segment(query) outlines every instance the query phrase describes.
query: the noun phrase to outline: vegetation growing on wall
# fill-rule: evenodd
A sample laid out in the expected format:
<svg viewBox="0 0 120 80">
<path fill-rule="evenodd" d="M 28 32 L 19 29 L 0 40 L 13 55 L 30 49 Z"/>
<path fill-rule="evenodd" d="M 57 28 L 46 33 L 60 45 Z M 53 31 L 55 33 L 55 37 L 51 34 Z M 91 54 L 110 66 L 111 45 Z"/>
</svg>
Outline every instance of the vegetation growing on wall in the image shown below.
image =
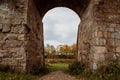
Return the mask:
<svg viewBox="0 0 120 80">
<path fill-rule="evenodd" d="M 112 60 L 111 60 L 105 65 L 101 65 L 95 72 L 93 71 L 86 70 L 84 67 L 86 66 L 82 63 L 84 62 L 76 62 L 69 66 L 69 69 L 70 73 L 71 73 L 79 78 L 81 78 L 81 77 L 86 79 L 84 80 L 119 80 L 120 78 L 120 60 L 116 59 Z"/>
</svg>

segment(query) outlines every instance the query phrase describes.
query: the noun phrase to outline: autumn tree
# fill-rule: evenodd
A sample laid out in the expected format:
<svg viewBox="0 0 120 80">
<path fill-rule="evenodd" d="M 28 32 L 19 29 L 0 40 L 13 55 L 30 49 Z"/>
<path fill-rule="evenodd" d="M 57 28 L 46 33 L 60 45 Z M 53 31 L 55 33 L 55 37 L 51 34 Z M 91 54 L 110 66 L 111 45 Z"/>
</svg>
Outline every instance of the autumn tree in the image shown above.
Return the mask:
<svg viewBox="0 0 120 80">
<path fill-rule="evenodd" d="M 71 45 L 71 54 L 72 52 L 74 57 L 75 57 L 76 49 L 77 51 L 76 44 L 72 44 L 74 45 Z"/>
<path fill-rule="evenodd" d="M 67 56 L 65 57 L 70 57 L 71 55 L 75 56 L 74 55 L 76 51 L 76 44 L 71 45 L 70 46 L 68 45 L 61 45 L 60 48 L 60 52 L 61 54 Z"/>
<path fill-rule="evenodd" d="M 51 58 L 53 58 L 56 52 L 56 50 L 54 46 L 52 45 L 47 44 L 47 45 L 44 49 L 44 51 L 45 55 L 46 55 Z"/>
<path fill-rule="evenodd" d="M 45 50 L 45 55 L 46 55 L 50 58 L 56 58 L 54 57 L 65 58 L 74 58 L 75 57 L 76 49 L 76 44 L 68 45 L 61 45 L 59 46 L 59 50 L 58 50 L 52 45 L 47 44 L 47 47 L 46 45 L 44 52 Z M 57 54 L 61 53 L 60 54 L 60 55 Z"/>
</svg>

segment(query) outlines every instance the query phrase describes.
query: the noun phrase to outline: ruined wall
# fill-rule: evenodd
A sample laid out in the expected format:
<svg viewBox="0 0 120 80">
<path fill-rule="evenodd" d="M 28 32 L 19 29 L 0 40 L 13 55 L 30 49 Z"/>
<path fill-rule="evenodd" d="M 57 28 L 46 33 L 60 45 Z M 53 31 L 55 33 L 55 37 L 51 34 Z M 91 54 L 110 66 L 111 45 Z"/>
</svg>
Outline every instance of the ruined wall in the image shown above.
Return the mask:
<svg viewBox="0 0 120 80">
<path fill-rule="evenodd" d="M 120 57 L 120 50 L 119 52 L 120 48 L 120 42 L 119 44 L 120 40 L 120 28 L 119 30 L 120 26 L 120 1 L 118 0 L 104 0 L 106 1 L 102 0 L 98 0 L 98 2 L 97 0 L 94 6 L 94 26 L 97 26 L 96 29 L 97 30 L 96 35 L 96 39 L 97 39 L 99 40 L 95 42 L 97 42 L 96 47 L 96 50 L 99 49 L 98 53 L 101 54 L 102 52 L 102 55 L 100 55 L 105 61 L 107 60 L 111 60 L 109 59 Z M 97 46 L 98 44 L 99 46 L 98 48 Z"/>
<path fill-rule="evenodd" d="M 43 45 L 43 30 L 42 17 L 41 17 L 44 12 L 44 9 L 41 13 L 43 7 L 49 4 L 50 3 L 44 3 L 44 5 L 41 1 L 42 6 L 41 6 L 34 4 L 33 0 L 22 0 L 0 0 L 0 67 L 5 65 L 5 66 L 9 65 L 11 69 L 15 70 L 16 71 L 27 72 L 31 72 L 32 69 L 39 66 L 44 66 Z M 78 61 L 82 60 L 88 63 L 88 67 L 92 69 L 96 69 L 97 68 L 93 66 L 96 66 L 98 67 L 100 62 L 106 62 L 111 59 L 116 58 L 120 58 L 120 0 L 92 0 L 89 4 L 88 0 L 86 0 L 89 5 L 84 5 L 87 7 L 81 6 L 84 8 L 82 12 L 83 13 L 84 11 L 84 14 L 79 14 L 81 17 L 82 22 L 81 23 L 79 27 L 78 38 L 78 53 L 77 57 Z M 78 2 L 74 2 L 74 5 L 71 6 L 70 2 L 69 5 L 63 4 L 64 0 L 60 3 L 53 6 L 51 2 L 51 7 L 59 6 L 62 5 L 62 6 L 73 7 L 77 4 L 76 8 L 71 8 L 76 11 L 77 11 L 78 14 L 81 9 L 81 7 L 79 10 L 79 6 Z M 48 6 L 46 10 L 49 10 L 49 6 Z M 82 4 L 82 1 L 79 2 Z M 37 8 L 35 7 L 38 6 Z"/>
<path fill-rule="evenodd" d="M 11 0 L 6 1 L 8 0 L 1 0 L 0 3 L 0 64 L 1 68 L 3 66 L 7 66 L 9 65 L 11 69 L 15 70 L 16 71 L 20 71 L 24 72 L 26 69 L 26 60 L 25 43 L 25 34 L 27 29 L 25 23 L 26 25 L 27 20 L 27 16 L 26 18 L 27 12 L 26 14 L 27 10 L 27 0 L 23 1 L 20 2 L 20 3 L 22 7 L 22 8 L 20 6 L 19 6 L 16 8 L 17 1 L 15 5 Z M 22 10 L 21 12 L 21 8 Z"/>
<path fill-rule="evenodd" d="M 91 0 L 92 2 L 88 9 L 82 18 L 82 22 L 79 28 L 78 46 L 78 59 L 85 61 L 87 61 L 89 66 L 91 69 L 95 69 L 94 65 L 95 66 L 99 66 L 101 62 L 106 62 L 110 60 L 111 59 L 116 58 L 120 58 L 120 25 L 120 1 L 118 0 Z M 88 16 L 86 15 L 89 14 Z"/>
<path fill-rule="evenodd" d="M 43 27 L 41 18 L 37 9 L 32 0 L 29 0 L 29 2 L 26 0 L 20 0 L 22 1 L 16 0 L 2 0 L 4 1 L 0 1 L 0 37 L 0 65 L 3 66 L 10 66 L 11 69 L 22 72 L 29 72 L 31 71 L 33 67 L 44 66 L 43 46 Z"/>
<path fill-rule="evenodd" d="M 29 0 L 28 11 L 28 19 L 27 17 L 29 30 L 28 33 L 26 35 L 27 43 L 26 47 L 26 51 L 27 55 L 26 54 L 27 63 L 26 61 L 27 66 L 26 67 L 28 68 L 26 68 L 28 72 L 33 68 L 37 67 L 44 66 L 44 54 L 42 53 L 44 53 L 43 49 L 44 51 L 43 32 L 43 25 L 42 20 L 36 7 L 32 0 Z"/>
<path fill-rule="evenodd" d="M 95 25 L 94 23 L 95 27 L 97 24 L 97 31 L 98 29 L 97 35 L 98 36 L 100 41 L 100 39 L 105 39 L 103 40 L 107 43 L 105 44 L 101 45 L 103 44 L 100 45 L 103 46 L 105 47 L 107 51 L 106 58 L 108 58 L 108 59 L 113 57 L 115 58 L 120 56 L 120 42 L 119 44 L 120 40 L 120 1 L 118 0 L 113 0 L 115 1 L 111 0 L 100 0 L 102 1 L 97 1 L 99 2 L 95 4 L 94 7 Z M 99 34 L 101 34 L 101 36 L 98 35 Z M 95 13 L 96 12 L 98 13 Z"/>
<path fill-rule="evenodd" d="M 91 1 L 89 5 L 81 19 L 81 22 L 78 29 L 78 44 L 77 42 L 78 48 L 78 53 L 77 57 L 78 61 L 84 60 L 82 61 L 88 62 L 90 60 L 89 57 L 90 53 L 90 49 L 92 45 L 91 41 L 92 43 L 92 39 L 93 37 L 92 36 L 94 27 L 93 29 L 93 25 L 94 20 L 93 13 L 93 1 Z"/>
</svg>

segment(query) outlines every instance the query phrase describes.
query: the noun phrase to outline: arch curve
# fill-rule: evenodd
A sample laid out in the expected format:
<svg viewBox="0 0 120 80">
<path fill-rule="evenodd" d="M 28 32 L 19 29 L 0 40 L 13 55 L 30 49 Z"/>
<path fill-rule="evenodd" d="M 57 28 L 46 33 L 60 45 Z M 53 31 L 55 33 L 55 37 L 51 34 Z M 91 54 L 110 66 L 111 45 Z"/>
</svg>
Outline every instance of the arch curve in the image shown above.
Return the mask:
<svg viewBox="0 0 120 80">
<path fill-rule="evenodd" d="M 47 0 L 34 0 L 36 6 L 39 11 L 39 12 L 42 18 L 46 12 L 51 9 L 57 7 L 67 7 L 71 9 L 76 12 L 79 16 L 79 17 L 83 17 L 82 16 L 86 9 L 90 1 L 91 0 L 49 0 L 51 1 Z"/>
<path fill-rule="evenodd" d="M 55 7 L 51 9 L 50 9 L 46 12 L 42 18 L 42 23 L 44 19 L 48 13 L 55 10 L 60 10 L 58 9 L 62 10 L 60 9 L 64 10 L 68 10 L 70 14 L 71 13 L 72 13 L 79 18 L 79 24 L 81 20 L 81 19 L 78 13 L 76 13 L 73 9 L 66 7 Z M 67 11 L 66 13 L 68 13 Z"/>
<path fill-rule="evenodd" d="M 48 8 L 46 11 L 45 9 L 45 12 L 41 14 L 41 17 L 44 18 L 45 14 L 49 11 L 53 9 L 58 7 L 59 9 L 59 6 L 55 7 Z M 64 8 L 66 8 L 70 9 L 74 12 L 79 16 L 79 19 L 81 17 L 78 11 L 77 11 L 72 8 L 64 6 Z M 60 5 L 60 7 L 61 7 L 61 6 Z M 63 6 L 62 5 L 62 7 L 63 7 Z"/>
</svg>

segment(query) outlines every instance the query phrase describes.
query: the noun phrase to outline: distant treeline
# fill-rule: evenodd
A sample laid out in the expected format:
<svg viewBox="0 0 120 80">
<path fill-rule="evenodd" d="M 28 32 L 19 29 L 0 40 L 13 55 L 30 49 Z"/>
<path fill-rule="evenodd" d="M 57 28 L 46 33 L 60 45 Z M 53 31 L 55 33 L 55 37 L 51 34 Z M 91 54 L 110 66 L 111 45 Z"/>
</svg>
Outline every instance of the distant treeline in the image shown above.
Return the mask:
<svg viewBox="0 0 120 80">
<path fill-rule="evenodd" d="M 48 45 L 44 48 L 44 52 L 45 58 L 52 58 L 52 59 L 56 58 L 67 59 L 71 59 L 75 58 L 76 48 L 76 44 L 68 45 L 59 45 L 56 49 L 55 46 L 47 44 Z"/>
</svg>

